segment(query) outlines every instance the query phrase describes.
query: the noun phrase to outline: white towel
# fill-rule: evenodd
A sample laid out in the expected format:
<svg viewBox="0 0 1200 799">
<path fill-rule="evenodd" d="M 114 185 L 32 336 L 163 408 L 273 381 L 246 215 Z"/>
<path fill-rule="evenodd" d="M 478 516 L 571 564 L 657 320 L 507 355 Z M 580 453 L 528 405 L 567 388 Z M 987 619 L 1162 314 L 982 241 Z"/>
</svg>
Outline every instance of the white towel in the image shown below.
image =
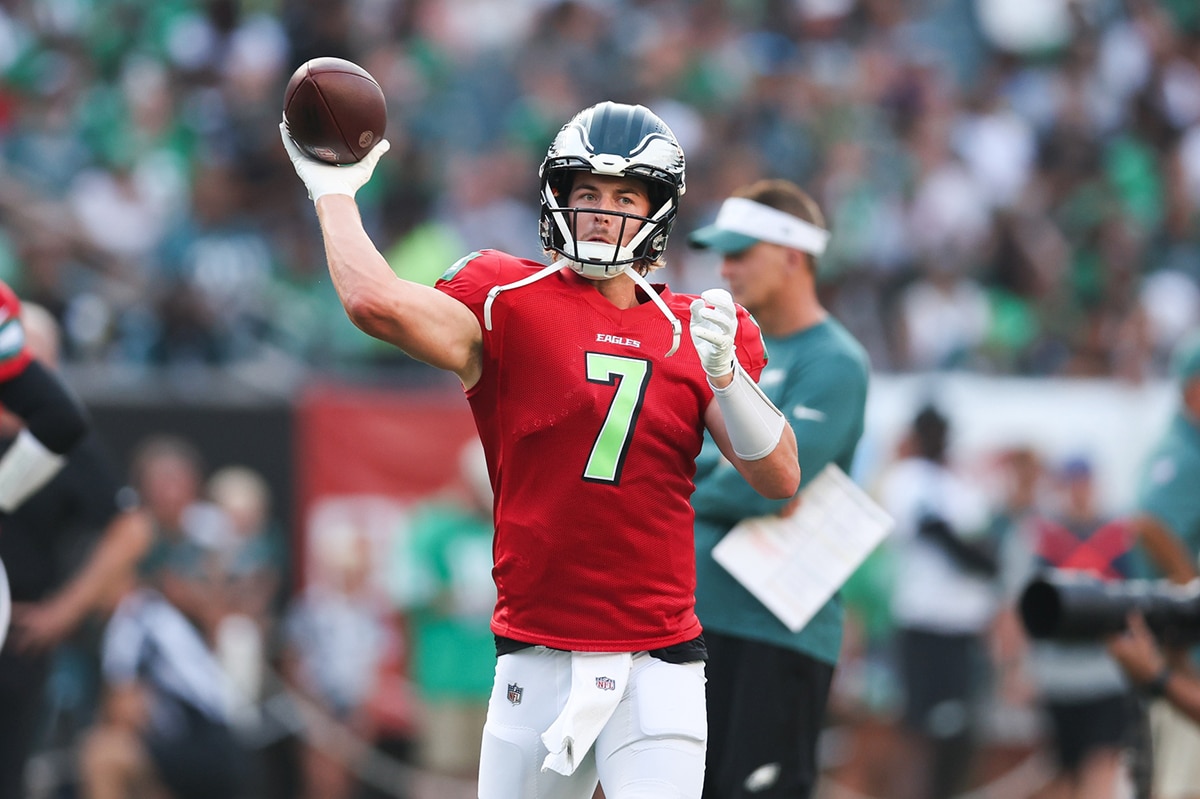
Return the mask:
<svg viewBox="0 0 1200 799">
<path fill-rule="evenodd" d="M 632 657 L 631 653 L 606 653 L 572 652 L 572 682 L 568 698 L 562 711 L 541 737 L 549 752 L 542 765 L 542 771 L 551 770 L 567 776 L 571 775 L 591 748 L 602 729 L 616 709 L 625 691 L 631 669 Z"/>
</svg>

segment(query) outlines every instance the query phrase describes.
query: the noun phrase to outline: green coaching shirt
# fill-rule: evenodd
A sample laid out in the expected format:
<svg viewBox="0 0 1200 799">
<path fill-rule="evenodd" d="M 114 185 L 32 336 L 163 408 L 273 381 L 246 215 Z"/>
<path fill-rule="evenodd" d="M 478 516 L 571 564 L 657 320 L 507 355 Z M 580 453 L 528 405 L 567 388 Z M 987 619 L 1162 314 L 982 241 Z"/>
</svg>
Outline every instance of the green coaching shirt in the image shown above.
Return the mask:
<svg viewBox="0 0 1200 799">
<path fill-rule="evenodd" d="M 1200 553 L 1200 426 L 1181 411 L 1176 415 L 1147 460 L 1141 476 L 1137 502 L 1138 510 L 1156 518 L 1181 539 L 1194 558 Z"/>
<path fill-rule="evenodd" d="M 864 426 L 869 367 L 865 350 L 839 322 L 828 316 L 826 321 L 784 338 L 763 337 L 770 357 L 758 385 L 788 419 L 796 434 L 802 476 L 801 489 L 832 461 L 848 473 Z M 836 594 L 799 633 L 793 633 L 712 558 L 712 548 L 741 518 L 777 514 L 788 502 L 766 499 L 752 489 L 722 455 L 709 435 L 697 460 L 696 490 L 691 500 L 697 514 L 695 531 L 697 568 L 696 611 L 704 629 L 756 640 L 799 651 L 826 662 L 836 663 L 841 644 L 843 614 L 840 599 Z"/>
</svg>

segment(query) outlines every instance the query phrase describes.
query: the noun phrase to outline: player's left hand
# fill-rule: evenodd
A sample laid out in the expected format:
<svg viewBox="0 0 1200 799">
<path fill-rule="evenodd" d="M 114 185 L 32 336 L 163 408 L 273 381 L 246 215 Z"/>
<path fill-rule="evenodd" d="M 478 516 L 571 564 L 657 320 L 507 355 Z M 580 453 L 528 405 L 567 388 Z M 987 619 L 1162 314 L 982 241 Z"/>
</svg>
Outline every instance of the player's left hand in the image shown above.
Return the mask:
<svg viewBox="0 0 1200 799">
<path fill-rule="evenodd" d="M 690 306 L 691 318 L 690 328 L 692 339 L 705 371 L 710 378 L 719 378 L 731 373 L 734 365 L 735 339 L 738 324 L 736 308 L 731 294 L 723 289 L 708 289 L 701 294 L 701 298 L 694 300 Z"/>
<path fill-rule="evenodd" d="M 283 144 L 295 170 L 307 188 L 310 199 L 315 203 L 320 197 L 329 194 L 342 194 L 354 197 L 357 191 L 369 181 L 379 160 L 391 147 L 386 139 L 380 140 L 363 159 L 356 163 L 339 166 L 322 162 L 305 155 L 290 137 L 285 124 L 281 122 L 279 127 Z"/>
</svg>

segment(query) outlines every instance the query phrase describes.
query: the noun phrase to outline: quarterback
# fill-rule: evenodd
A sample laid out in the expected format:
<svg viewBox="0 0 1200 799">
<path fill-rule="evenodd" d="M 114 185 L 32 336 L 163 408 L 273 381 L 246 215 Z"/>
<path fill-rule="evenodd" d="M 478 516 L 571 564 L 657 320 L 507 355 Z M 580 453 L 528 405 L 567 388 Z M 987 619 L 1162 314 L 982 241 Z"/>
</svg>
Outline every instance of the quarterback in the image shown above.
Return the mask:
<svg viewBox="0 0 1200 799">
<path fill-rule="evenodd" d="M 541 242 L 552 263 L 545 265 L 493 250 L 471 253 L 452 265 L 433 288 L 397 279 L 363 229 L 353 197 L 388 146 L 383 141 L 360 163 L 336 168 L 305 157 L 283 131 L 284 143 L 317 208 L 331 277 L 350 319 L 364 331 L 461 378 L 484 447 L 494 491 L 494 575 L 498 598 L 492 621 L 499 659 L 481 748 L 480 799 L 589 799 L 599 781 L 608 799 L 700 797 L 706 737 L 703 636 L 694 611 L 695 565 L 690 502 L 696 460 L 707 428 L 726 458 L 764 497 L 792 497 L 800 479 L 794 432 L 754 382 L 766 361 L 760 330 L 723 289 L 686 297 L 645 279 L 661 262 L 685 183 L 684 154 L 668 125 L 643 106 L 604 102 L 581 111 L 561 128 L 541 167 Z"/>
</svg>

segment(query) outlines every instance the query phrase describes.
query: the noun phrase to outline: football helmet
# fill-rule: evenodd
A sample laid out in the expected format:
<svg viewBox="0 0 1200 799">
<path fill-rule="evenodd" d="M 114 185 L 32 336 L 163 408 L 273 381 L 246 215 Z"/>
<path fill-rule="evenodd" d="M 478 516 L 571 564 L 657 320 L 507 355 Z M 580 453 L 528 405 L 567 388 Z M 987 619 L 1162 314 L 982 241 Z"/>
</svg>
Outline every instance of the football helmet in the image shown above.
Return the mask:
<svg viewBox="0 0 1200 799">
<path fill-rule="evenodd" d="M 685 191 L 685 156 L 674 134 L 660 118 L 645 107 L 606 101 L 583 110 L 566 123 L 556 136 L 539 171 L 541 182 L 541 211 L 539 231 L 543 248 L 561 255 L 577 273 L 592 279 L 608 279 L 624 272 L 633 264 L 643 260 L 653 266 L 661 259 L 677 213 L 678 201 Z M 570 192 L 573 173 L 582 171 L 617 177 L 633 176 L 645 180 L 649 188 L 652 213 L 647 217 L 613 211 L 586 210 L 590 213 L 604 213 L 620 218 L 621 237 L 629 224 L 640 224 L 640 229 L 630 242 L 624 246 L 577 240 L 577 209 L 562 205 Z"/>
</svg>

